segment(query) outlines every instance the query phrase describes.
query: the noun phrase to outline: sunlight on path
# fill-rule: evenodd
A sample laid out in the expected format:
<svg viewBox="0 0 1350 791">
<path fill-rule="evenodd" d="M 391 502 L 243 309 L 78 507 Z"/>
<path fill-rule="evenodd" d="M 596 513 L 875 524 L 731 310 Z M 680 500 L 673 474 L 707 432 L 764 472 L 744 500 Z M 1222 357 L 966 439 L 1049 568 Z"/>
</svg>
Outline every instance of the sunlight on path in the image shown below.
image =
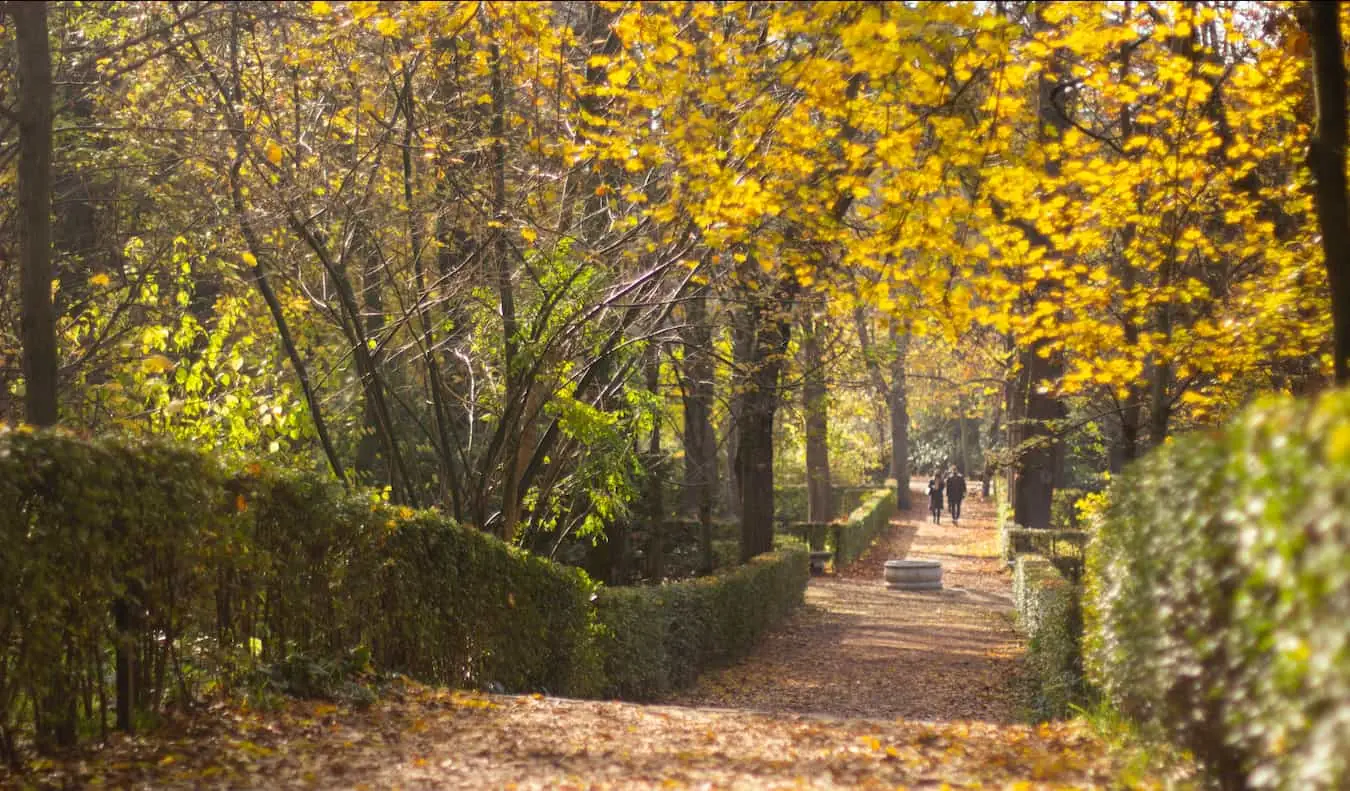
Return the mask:
<svg viewBox="0 0 1350 791">
<path fill-rule="evenodd" d="M 992 503 L 971 496 L 960 526 L 931 524 L 925 511 L 926 498 L 911 481 L 913 508 L 893 521 L 889 533 L 856 562 L 836 575 L 813 579 L 806 596 L 807 606 L 781 629 L 768 636 L 754 654 L 730 667 L 704 675 L 695 687 L 670 699 L 677 704 L 885 719 L 1016 721 L 1011 686 L 1023 645 L 1013 627 L 1010 580 L 998 561 Z M 887 590 L 881 580 L 884 561 L 906 557 L 942 560 L 946 590 L 939 592 L 903 592 Z"/>
</svg>

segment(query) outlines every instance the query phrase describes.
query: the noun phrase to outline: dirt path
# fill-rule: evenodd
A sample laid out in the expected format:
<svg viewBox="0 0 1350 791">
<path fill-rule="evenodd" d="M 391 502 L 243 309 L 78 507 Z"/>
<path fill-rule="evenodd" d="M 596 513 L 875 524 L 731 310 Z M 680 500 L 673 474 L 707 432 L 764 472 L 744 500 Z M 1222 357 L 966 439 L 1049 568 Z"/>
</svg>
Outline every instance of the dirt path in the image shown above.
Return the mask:
<svg viewBox="0 0 1350 791">
<path fill-rule="evenodd" d="M 805 607 L 781 630 L 767 637 L 749 658 L 723 670 L 704 675 L 695 687 L 673 697 L 672 704 L 855 717 L 934 721 L 977 720 L 1002 724 L 1017 721 L 1011 686 L 1023 647 L 1011 621 L 1012 603 L 1009 576 L 1001 572 L 992 504 L 976 496 L 968 498 L 960 526 L 954 526 L 944 513 L 942 525 L 932 525 L 926 512 L 926 498 L 912 481 L 914 507 L 891 523 L 890 532 L 861 558 L 838 574 L 811 580 Z M 902 592 L 887 590 L 881 581 L 884 561 L 909 557 L 941 560 L 946 588 L 939 592 Z"/>
</svg>

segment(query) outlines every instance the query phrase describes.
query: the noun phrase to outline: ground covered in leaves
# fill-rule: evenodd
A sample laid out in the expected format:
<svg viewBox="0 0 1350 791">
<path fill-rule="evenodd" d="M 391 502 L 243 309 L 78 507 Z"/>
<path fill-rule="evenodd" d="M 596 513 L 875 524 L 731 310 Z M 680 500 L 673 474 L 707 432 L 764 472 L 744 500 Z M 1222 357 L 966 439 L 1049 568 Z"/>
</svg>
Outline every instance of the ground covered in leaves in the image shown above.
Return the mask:
<svg viewBox="0 0 1350 791">
<path fill-rule="evenodd" d="M 976 720 L 1000 723 L 1017 722 L 1015 682 L 1023 646 L 1013 624 L 1010 579 L 999 560 L 992 502 L 969 497 L 960 525 L 953 525 L 944 513 L 942 524 L 928 522 L 925 496 L 914 490 L 914 507 L 892 524 L 888 534 L 850 566 L 836 574 L 812 580 L 804 608 L 784 628 L 768 636 L 748 659 L 720 672 L 705 674 L 693 688 L 678 695 L 671 702 L 687 705 L 721 706 L 760 711 L 815 713 L 844 717 L 919 719 L 929 721 Z M 943 564 L 945 590 L 938 592 L 889 591 L 881 581 L 886 559 L 939 559 Z"/>
<path fill-rule="evenodd" d="M 1073 726 L 1013 726 L 984 723 L 930 723 L 831 718 L 522 696 L 489 696 L 402 685 L 365 711 L 299 700 L 279 711 L 259 712 L 224 709 L 182 724 L 179 735 L 117 741 L 91 761 L 71 761 L 47 767 L 40 778 L 49 786 L 137 788 L 436 788 L 603 789 L 652 788 L 939 788 L 944 782 L 957 787 L 1080 787 L 1107 784 L 1114 775 L 1090 738 Z"/>
<path fill-rule="evenodd" d="M 915 510 L 895 523 L 887 537 L 851 567 L 811 583 L 807 608 L 744 662 L 704 677 L 697 686 L 662 706 L 457 692 L 398 681 L 371 707 L 359 709 L 312 701 L 290 701 L 268 711 L 226 705 L 167 723 L 155 735 L 115 740 L 97 752 L 37 764 L 24 777 L 0 775 L 0 787 L 485 789 L 806 788 L 1062 788 L 1117 787 L 1122 767 L 1107 749 L 1079 724 L 1016 725 L 1011 684 L 1021 646 L 1011 626 L 1007 575 L 998 568 L 989 506 L 974 498 L 962 526 L 928 524 Z M 907 556 L 942 559 L 948 589 L 937 594 L 886 591 L 880 580 L 883 560 Z"/>
</svg>

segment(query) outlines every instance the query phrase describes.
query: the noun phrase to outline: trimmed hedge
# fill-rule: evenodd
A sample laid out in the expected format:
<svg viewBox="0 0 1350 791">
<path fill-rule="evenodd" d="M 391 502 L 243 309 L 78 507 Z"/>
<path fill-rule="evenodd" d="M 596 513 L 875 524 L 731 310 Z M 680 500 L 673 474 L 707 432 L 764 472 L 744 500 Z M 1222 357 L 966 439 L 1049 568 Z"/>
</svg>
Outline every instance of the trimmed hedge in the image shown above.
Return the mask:
<svg viewBox="0 0 1350 791">
<path fill-rule="evenodd" d="M 1083 702 L 1086 696 L 1081 648 L 1083 629 L 1080 591 L 1069 582 L 1050 559 L 1036 554 L 1022 554 L 1017 557 L 1014 569 L 1013 588 L 1019 626 L 1028 637 L 1027 662 L 1031 685 L 1030 713 L 1036 721 L 1069 716 L 1072 705 Z"/>
<path fill-rule="evenodd" d="M 81 440 L 59 432 L 0 431 L 0 658 L 0 750 L 13 754 L 19 721 L 31 721 L 40 747 L 72 743 L 78 721 L 104 718 L 101 689 L 116 647 L 129 659 L 133 709 L 150 710 L 205 690 L 235 684 L 265 666 L 367 653 L 377 667 L 444 684 L 585 692 L 599 687 L 598 658 L 589 645 L 592 585 L 582 573 L 545 561 L 436 514 L 389 506 L 313 475 L 277 471 L 254 464 L 234 475 L 206 454 L 170 443 L 132 439 Z"/>
<path fill-rule="evenodd" d="M 1309 401 L 1269 400 L 1254 406 L 1221 432 L 1184 437 L 1159 449 L 1115 481 L 1088 559 L 1088 662 L 1093 679 L 1118 709 L 1190 750 L 1214 784 L 1224 788 L 1350 788 L 1350 521 L 1350 392 L 1336 392 Z"/>
<path fill-rule="evenodd" d="M 763 633 L 779 623 L 802 603 L 809 574 L 809 554 L 803 547 L 791 545 L 752 559 L 749 563 L 705 577 L 655 586 L 601 589 L 597 595 L 596 612 L 600 627 L 596 642 L 603 663 L 604 695 L 626 699 L 649 700 L 690 683 L 707 666 L 747 653 Z"/>
<path fill-rule="evenodd" d="M 999 531 L 1000 552 L 1005 560 L 1012 561 L 1019 555 L 1028 553 L 1042 555 L 1048 558 L 1071 558 L 1082 559 L 1091 536 L 1087 531 L 1074 529 L 1041 529 L 1020 527 L 1006 523 Z"/>
<path fill-rule="evenodd" d="M 835 553 L 834 563 L 836 569 L 844 567 L 860 556 L 884 530 L 896 512 L 897 493 L 893 485 L 883 489 L 873 489 L 864 495 L 860 504 L 843 523 L 834 525 L 829 532 L 832 543 L 830 547 Z"/>
<path fill-rule="evenodd" d="M 805 522 L 808 514 L 808 494 L 806 485 L 785 485 L 775 487 L 775 520 L 779 522 Z M 831 490 L 832 519 L 846 516 L 859 507 L 865 498 L 880 487 L 876 486 L 834 486 Z M 895 486 L 892 481 L 886 485 Z"/>
<path fill-rule="evenodd" d="M 84 440 L 61 431 L 0 430 L 0 760 L 16 757 L 20 723 L 29 723 L 40 748 L 74 742 L 80 723 L 107 721 L 104 701 L 118 650 L 130 671 L 130 710 L 147 711 L 269 676 L 290 678 L 299 694 L 321 693 L 335 669 L 373 666 L 439 684 L 646 698 L 687 683 L 708 664 L 743 653 L 802 601 L 808 576 L 807 550 L 784 539 L 776 552 L 705 578 L 653 587 L 596 589 L 584 573 L 530 554 L 433 512 L 397 508 L 320 476 L 251 464 L 237 472 L 199 451 L 164 441 L 118 438 Z M 718 541 L 719 554 L 738 551 L 738 544 Z"/>
</svg>

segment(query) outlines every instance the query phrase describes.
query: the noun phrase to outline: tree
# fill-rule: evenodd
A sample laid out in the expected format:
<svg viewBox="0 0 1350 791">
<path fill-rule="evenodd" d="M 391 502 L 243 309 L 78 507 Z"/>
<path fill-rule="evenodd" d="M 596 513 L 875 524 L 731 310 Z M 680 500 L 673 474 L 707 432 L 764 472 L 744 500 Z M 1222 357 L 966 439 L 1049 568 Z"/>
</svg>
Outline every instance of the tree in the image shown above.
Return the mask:
<svg viewBox="0 0 1350 791">
<path fill-rule="evenodd" d="M 52 72 L 46 3 L 16 3 L 7 7 L 15 23 L 20 97 L 18 113 L 19 143 L 18 186 L 22 284 L 23 367 L 25 382 L 25 418 L 30 423 L 40 426 L 56 424 L 58 417 L 58 374 L 54 308 L 52 303 L 51 224 L 52 158 Z"/>
<path fill-rule="evenodd" d="M 1350 384 L 1350 204 L 1347 200 L 1346 174 L 1347 121 L 1346 96 L 1346 73 L 1339 15 L 1339 4 L 1311 3 L 1309 9 L 1314 66 L 1317 119 L 1316 135 L 1312 140 L 1309 159 L 1316 179 L 1317 216 L 1321 234 L 1321 243 L 1332 301 L 1334 371 L 1338 384 Z"/>
</svg>

